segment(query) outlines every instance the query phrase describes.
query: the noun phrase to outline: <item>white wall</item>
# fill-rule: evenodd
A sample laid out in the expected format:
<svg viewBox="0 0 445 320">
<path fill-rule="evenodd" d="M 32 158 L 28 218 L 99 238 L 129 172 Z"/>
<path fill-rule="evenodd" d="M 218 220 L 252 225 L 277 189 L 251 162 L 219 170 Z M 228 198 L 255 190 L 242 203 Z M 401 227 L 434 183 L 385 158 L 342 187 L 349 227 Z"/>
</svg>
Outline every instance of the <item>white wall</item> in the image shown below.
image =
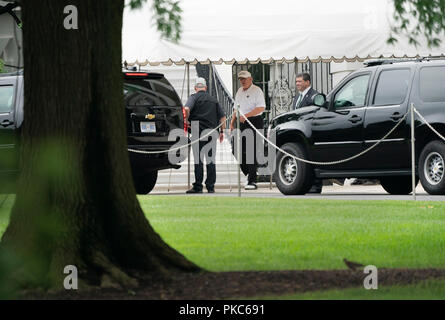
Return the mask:
<svg viewBox="0 0 445 320">
<path fill-rule="evenodd" d="M 339 63 L 331 62 L 331 71 L 333 82 L 333 88 L 345 77 L 354 71 L 358 70 L 364 66 L 363 63 L 359 62 L 345 62 Z"/>
<path fill-rule="evenodd" d="M 232 65 L 220 64 L 222 65 L 215 65 L 215 67 L 220 77 L 228 91 L 231 93 L 232 89 L 233 82 L 232 69 Z"/>
</svg>

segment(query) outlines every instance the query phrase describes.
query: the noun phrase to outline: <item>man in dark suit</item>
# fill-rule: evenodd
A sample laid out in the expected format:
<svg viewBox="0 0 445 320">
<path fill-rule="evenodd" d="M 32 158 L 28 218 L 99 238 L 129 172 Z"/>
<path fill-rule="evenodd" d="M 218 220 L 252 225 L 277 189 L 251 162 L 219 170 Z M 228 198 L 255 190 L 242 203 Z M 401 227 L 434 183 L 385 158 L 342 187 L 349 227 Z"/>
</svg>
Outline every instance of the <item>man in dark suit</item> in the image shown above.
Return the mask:
<svg viewBox="0 0 445 320">
<path fill-rule="evenodd" d="M 301 73 L 296 76 L 296 86 L 298 93 L 294 98 L 293 102 L 292 109 L 293 110 L 307 106 L 313 105 L 315 96 L 319 93 L 311 87 L 311 76 L 307 73 Z"/>
<path fill-rule="evenodd" d="M 190 96 L 185 105 L 187 116 L 190 122 L 197 122 L 199 131 L 195 137 L 192 123 L 192 141 L 195 141 L 220 125 L 221 127 L 219 138 L 221 144 L 224 137 L 223 133 L 226 117 L 218 101 L 213 97 L 207 93 L 207 87 L 205 78 L 200 77 L 196 79 L 195 89 L 196 93 Z M 208 193 L 215 193 L 216 171 L 215 161 L 216 153 L 216 142 L 218 134 L 215 132 L 216 135 L 210 135 L 205 139 L 192 145 L 194 159 L 195 181 L 192 188 L 186 192 L 187 194 L 202 193 L 203 185 L 203 165 L 204 157 L 206 162 L 207 178 L 205 182 Z"/>
<path fill-rule="evenodd" d="M 294 97 L 292 110 L 308 106 L 314 105 L 314 100 L 315 96 L 319 93 L 311 87 L 311 76 L 307 73 L 301 73 L 296 76 L 296 87 L 299 93 Z M 321 193 L 323 184 L 322 180 L 316 179 L 314 182 L 314 184 L 308 193 Z"/>
</svg>

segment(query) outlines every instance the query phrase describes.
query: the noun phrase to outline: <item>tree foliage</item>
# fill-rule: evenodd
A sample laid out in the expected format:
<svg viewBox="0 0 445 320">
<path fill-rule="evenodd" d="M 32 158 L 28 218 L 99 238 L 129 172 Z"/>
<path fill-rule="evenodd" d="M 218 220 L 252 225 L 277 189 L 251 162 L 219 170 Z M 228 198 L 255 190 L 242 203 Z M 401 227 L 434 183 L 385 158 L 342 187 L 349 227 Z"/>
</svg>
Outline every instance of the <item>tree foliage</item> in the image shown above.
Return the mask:
<svg viewBox="0 0 445 320">
<path fill-rule="evenodd" d="M 395 23 L 391 29 L 392 32 L 388 42 L 393 44 L 397 42 L 397 37 L 402 35 L 408 37 L 410 43 L 416 46 L 420 45 L 419 40 L 420 37 L 425 37 L 429 47 L 438 47 L 441 43 L 440 36 L 445 34 L 445 0 L 393 0 L 395 11 L 394 15 Z"/>
<path fill-rule="evenodd" d="M 176 42 L 180 39 L 181 31 L 181 16 L 182 10 L 179 5 L 179 1 L 165 0 L 153 0 L 152 7 L 155 21 L 152 22 L 157 26 L 157 30 L 160 32 L 162 37 L 172 40 Z M 131 0 L 128 4 L 132 9 L 136 9 L 140 8 L 147 0 Z"/>
<path fill-rule="evenodd" d="M 4 63 L 2 59 L 0 59 L 0 73 L 2 73 L 4 68 Z"/>
</svg>

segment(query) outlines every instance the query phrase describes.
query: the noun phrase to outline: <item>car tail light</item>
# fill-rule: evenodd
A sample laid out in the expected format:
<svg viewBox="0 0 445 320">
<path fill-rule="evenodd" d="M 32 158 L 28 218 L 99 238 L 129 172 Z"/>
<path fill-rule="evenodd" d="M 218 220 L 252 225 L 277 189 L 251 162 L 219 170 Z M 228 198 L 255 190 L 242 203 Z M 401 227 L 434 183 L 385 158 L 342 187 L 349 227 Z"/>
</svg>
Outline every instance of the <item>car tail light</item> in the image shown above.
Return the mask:
<svg viewBox="0 0 445 320">
<path fill-rule="evenodd" d="M 125 73 L 125 76 L 130 77 L 147 77 L 148 75 L 148 73 L 142 73 L 139 72 L 135 73 Z"/>
<path fill-rule="evenodd" d="M 186 135 L 188 134 L 188 130 L 187 115 L 185 107 L 182 107 L 183 119 L 184 134 Z"/>
</svg>

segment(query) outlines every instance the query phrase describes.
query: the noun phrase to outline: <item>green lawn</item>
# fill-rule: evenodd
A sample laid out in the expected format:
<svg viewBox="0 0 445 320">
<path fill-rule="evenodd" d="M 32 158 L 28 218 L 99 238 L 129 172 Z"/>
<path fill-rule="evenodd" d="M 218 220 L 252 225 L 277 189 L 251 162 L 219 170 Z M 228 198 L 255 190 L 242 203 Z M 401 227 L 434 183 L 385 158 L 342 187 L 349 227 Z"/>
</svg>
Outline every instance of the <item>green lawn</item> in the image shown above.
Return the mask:
<svg viewBox="0 0 445 320">
<path fill-rule="evenodd" d="M 346 258 L 379 267 L 404 267 L 415 268 L 432 267 L 445 268 L 445 205 L 439 202 L 429 203 L 402 201 L 344 201 L 248 198 L 164 196 L 143 196 L 139 198 L 144 211 L 157 232 L 171 245 L 199 265 L 211 271 L 259 270 L 324 269 L 345 269 L 342 259 Z M 4 232 L 13 200 L 11 195 L 0 210 L 0 235 Z M 0 203 L 4 196 L 0 194 Z"/>
<path fill-rule="evenodd" d="M 412 268 L 433 267 L 445 267 L 445 205 L 441 203 L 415 203 L 408 201 L 339 201 L 317 200 L 231 198 L 221 197 L 145 196 L 140 198 L 143 209 L 154 227 L 166 241 L 199 265 L 213 271 L 254 270 L 329 269 L 341 269 L 345 267 L 342 261 L 344 257 L 367 264 L 372 264 L 378 267 L 408 267 Z"/>
<path fill-rule="evenodd" d="M 276 299 L 283 300 L 445 300 L 445 280 L 429 280 L 417 284 L 402 286 L 394 286 L 380 287 L 376 290 L 366 290 L 363 288 L 359 288 L 340 290 L 332 290 L 312 292 L 283 296 L 273 296 L 250 298 L 247 299 L 259 299 L 272 300 Z"/>
<path fill-rule="evenodd" d="M 15 197 L 16 196 L 10 195 L 0 194 L 0 237 L 4 232 L 9 222 L 9 214 L 13 204 Z"/>
</svg>

